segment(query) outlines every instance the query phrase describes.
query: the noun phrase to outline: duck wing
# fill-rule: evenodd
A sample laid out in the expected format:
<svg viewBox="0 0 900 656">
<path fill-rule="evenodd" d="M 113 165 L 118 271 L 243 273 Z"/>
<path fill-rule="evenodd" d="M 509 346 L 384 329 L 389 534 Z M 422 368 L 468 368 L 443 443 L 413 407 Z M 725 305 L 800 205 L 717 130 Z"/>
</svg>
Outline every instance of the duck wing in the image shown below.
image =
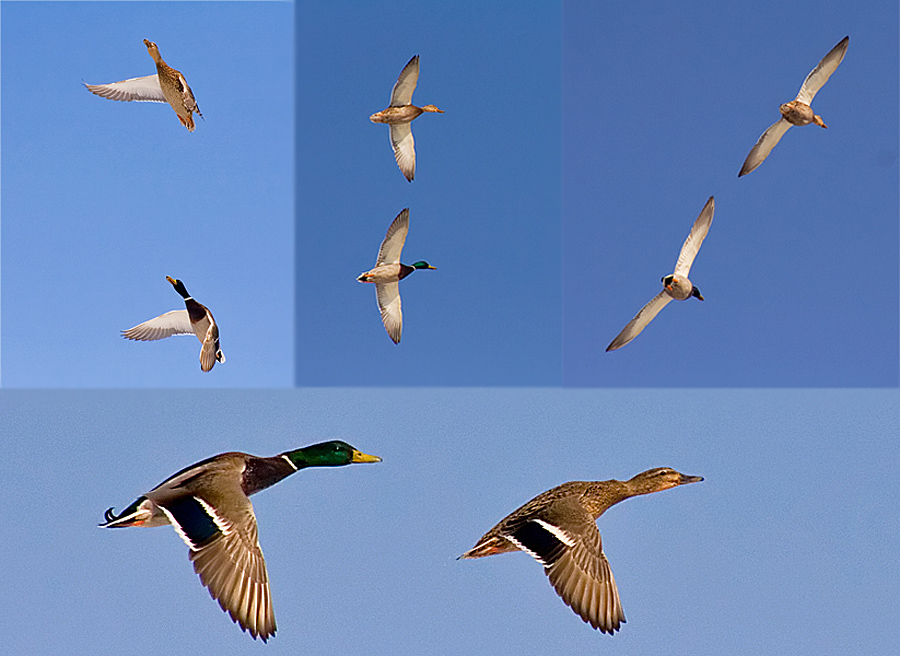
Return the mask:
<svg viewBox="0 0 900 656">
<path fill-rule="evenodd" d="M 410 182 L 414 179 L 416 158 L 414 138 L 411 129 L 411 123 L 390 124 L 390 138 L 395 158 L 399 168 L 406 178 Z"/>
<path fill-rule="evenodd" d="M 218 457 L 199 463 L 171 478 L 145 496 L 162 509 L 179 535 L 189 547 L 191 561 L 202 583 L 224 611 L 245 630 L 265 641 L 275 632 L 276 628 L 264 558 L 258 540 L 257 525 L 251 502 L 244 493 L 240 484 L 242 467 L 233 467 L 228 460 Z"/>
<path fill-rule="evenodd" d="M 97 95 L 112 100 L 127 102 L 131 101 L 142 102 L 167 102 L 159 83 L 158 74 L 148 76 L 133 78 L 109 84 L 93 85 L 84 83 L 87 89 Z"/>
<path fill-rule="evenodd" d="M 143 341 L 153 341 L 163 339 L 174 335 L 193 334 L 194 333 L 187 309 L 171 311 L 142 323 L 127 330 L 121 331 L 122 336 L 128 339 Z"/>
<path fill-rule="evenodd" d="M 849 43 L 849 36 L 846 36 L 830 51 L 808 75 L 801 88 L 796 99 L 805 104 L 809 105 L 817 93 L 828 80 L 845 56 Z"/>
<path fill-rule="evenodd" d="M 506 537 L 541 563 L 550 582 L 563 601 L 586 622 L 602 632 L 611 634 L 618 630 L 625 619 L 613 574 L 602 548 L 602 541 L 594 519 L 576 497 L 569 496 L 555 501 L 538 515 L 519 525 Z"/>
<path fill-rule="evenodd" d="M 691 230 L 682 247 L 674 271 L 676 277 L 687 278 L 694 260 L 709 230 L 714 215 L 714 197 L 710 197 L 693 225 Z"/>
<path fill-rule="evenodd" d="M 407 208 L 401 211 L 393 221 L 387 230 L 386 235 L 380 247 L 376 263 L 376 267 L 385 264 L 399 264 L 402 251 L 407 237 L 409 226 L 409 209 Z"/>
<path fill-rule="evenodd" d="M 398 282 L 380 283 L 376 284 L 376 296 L 382 319 L 385 329 L 395 344 L 399 344 L 401 338 L 402 328 L 402 316 L 401 301 Z"/>
<path fill-rule="evenodd" d="M 607 352 L 619 349 L 634 339 L 660 311 L 664 307 L 672 300 L 670 296 L 663 291 L 658 294 L 642 308 L 609 345 L 606 350 Z"/>
<path fill-rule="evenodd" d="M 781 118 L 764 132 L 749 153 L 739 173 L 738 177 L 748 174 L 757 168 L 766 158 L 785 133 L 791 127 L 791 123 Z"/>
<path fill-rule="evenodd" d="M 416 87 L 419 74 L 419 56 L 415 55 L 409 61 L 401 72 L 392 90 L 390 104 L 391 107 L 396 107 L 410 105 L 413 93 Z"/>
<path fill-rule="evenodd" d="M 209 327 L 203 340 L 200 355 L 201 368 L 203 372 L 207 372 L 211 370 L 217 361 L 219 354 L 219 337 L 217 325 L 211 321 Z M 220 361 L 224 362 L 224 356 L 222 356 Z"/>
</svg>

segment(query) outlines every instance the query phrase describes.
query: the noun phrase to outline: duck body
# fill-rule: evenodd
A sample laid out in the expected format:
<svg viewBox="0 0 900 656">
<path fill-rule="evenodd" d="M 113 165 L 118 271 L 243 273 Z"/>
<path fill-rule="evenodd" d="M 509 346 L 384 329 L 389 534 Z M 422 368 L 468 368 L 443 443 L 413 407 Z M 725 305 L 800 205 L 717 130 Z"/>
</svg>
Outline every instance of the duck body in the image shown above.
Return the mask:
<svg viewBox="0 0 900 656">
<path fill-rule="evenodd" d="M 276 632 L 265 561 L 258 541 L 256 519 L 249 496 L 269 487 L 303 468 L 317 466 L 338 466 L 355 463 L 378 462 L 380 458 L 361 453 L 343 441 L 331 441 L 268 457 L 261 457 L 239 452 L 223 453 L 184 468 L 136 500 L 117 516 L 111 507 L 105 514 L 104 528 L 153 527 L 171 524 L 189 548 L 194 568 L 209 593 L 243 630 L 265 641 Z"/>
<path fill-rule="evenodd" d="M 398 282 L 412 273 L 417 267 L 400 263 L 392 263 L 377 266 L 361 275 L 356 279 L 360 282 L 375 283 L 377 284 L 382 283 Z M 426 266 L 417 268 L 435 268 L 425 263 L 416 263 L 419 264 L 426 264 Z"/>
<path fill-rule="evenodd" d="M 374 123 L 381 123 L 390 125 L 390 138 L 397 165 L 410 183 L 415 177 L 415 144 L 411 129 L 410 123 L 423 113 L 445 113 L 432 104 L 419 107 L 411 104 L 412 96 L 416 86 L 419 74 L 419 56 L 415 55 L 405 66 L 393 88 L 389 107 L 373 114 L 369 118 Z"/>
<path fill-rule="evenodd" d="M 610 507 L 630 497 L 656 492 L 680 485 L 701 481 L 703 477 L 683 475 L 670 468 L 656 468 L 641 473 L 626 481 L 612 480 L 591 482 L 585 481 L 568 482 L 540 494 L 503 519 L 480 539 L 473 548 L 461 555 L 460 559 L 473 559 L 515 551 L 525 551 L 543 565 L 546 574 L 557 593 L 584 621 L 602 632 L 612 634 L 626 621 L 613 575 L 603 550 L 601 538 L 595 522 Z"/>
<path fill-rule="evenodd" d="M 191 89 L 181 72 L 169 66 L 161 57 L 157 44 L 144 38 L 143 42 L 156 65 L 157 69 L 158 82 L 166 102 L 172 107 L 182 124 L 191 132 L 195 130 L 195 124 L 192 116 L 194 112 L 202 116 Z"/>
<path fill-rule="evenodd" d="M 94 85 L 85 84 L 86 88 L 96 95 L 112 100 L 127 102 L 154 102 L 167 103 L 172 107 L 182 124 L 191 132 L 195 129 L 193 113 L 202 116 L 187 81 L 179 71 L 169 66 L 161 57 L 157 45 L 144 38 L 144 43 L 157 66 L 157 74 L 134 78 L 108 84 Z"/>
<path fill-rule="evenodd" d="M 122 332 L 123 337 L 138 341 L 154 341 L 175 335 L 194 334 L 201 343 L 200 363 L 202 372 L 209 372 L 217 362 L 224 363 L 225 357 L 220 347 L 218 327 L 210 310 L 192 298 L 181 281 L 166 275 L 167 280 L 184 299 L 186 309 L 172 311 L 149 320 Z"/>
<path fill-rule="evenodd" d="M 402 333 L 402 308 L 398 282 L 418 269 L 426 269 L 435 270 L 435 267 L 424 261 L 418 261 L 411 265 L 403 264 L 399 261 L 409 228 L 409 208 L 401 211 L 389 227 L 380 247 L 375 267 L 357 276 L 359 282 L 376 284 L 376 297 L 384 327 L 394 343 L 399 344 Z"/>
<path fill-rule="evenodd" d="M 704 299 L 700 291 L 690 280 L 688 276 L 694 260 L 710 228 L 715 208 L 714 197 L 710 197 L 699 215 L 682 247 L 673 273 L 662 278 L 663 289 L 642 308 L 609 345 L 606 350 L 607 352 L 619 349 L 634 339 L 671 300 L 686 300 L 693 297 L 703 302 Z"/>
<path fill-rule="evenodd" d="M 767 129 L 761 136 L 748 155 L 738 175 L 740 177 L 753 171 L 763 162 L 791 126 L 803 126 L 815 124 L 823 128 L 828 128 L 821 116 L 816 115 L 812 109 L 810 103 L 844 58 L 849 44 L 849 36 L 847 36 L 832 49 L 807 76 L 795 100 L 780 105 L 781 119 Z"/>
</svg>

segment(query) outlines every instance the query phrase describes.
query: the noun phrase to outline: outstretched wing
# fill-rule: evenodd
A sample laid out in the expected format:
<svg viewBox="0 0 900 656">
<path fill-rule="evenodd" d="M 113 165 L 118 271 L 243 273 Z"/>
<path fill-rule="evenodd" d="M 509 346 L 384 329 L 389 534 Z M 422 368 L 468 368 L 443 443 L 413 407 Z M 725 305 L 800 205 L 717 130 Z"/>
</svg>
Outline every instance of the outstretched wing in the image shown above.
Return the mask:
<svg viewBox="0 0 900 656">
<path fill-rule="evenodd" d="M 401 171 L 409 182 L 414 179 L 416 158 L 414 138 L 411 129 L 411 123 L 400 123 L 398 124 L 391 124 L 389 132 L 391 143 L 397 164 Z"/>
<path fill-rule="evenodd" d="M 376 296 L 382 319 L 385 328 L 394 343 L 399 343 L 401 338 L 402 328 L 402 317 L 401 300 L 399 292 L 399 283 L 394 282 L 390 283 L 382 283 L 376 284 Z"/>
<path fill-rule="evenodd" d="M 167 102 L 159 83 L 158 74 L 148 76 L 133 78 L 109 84 L 95 85 L 84 83 L 87 89 L 97 95 L 112 100 L 127 102 L 131 101 L 144 102 Z"/>
<path fill-rule="evenodd" d="M 402 251 L 407 237 L 409 226 L 409 209 L 407 208 L 399 213 L 387 230 L 386 235 L 380 247 L 376 262 L 376 266 L 399 263 Z"/>
<path fill-rule="evenodd" d="M 829 52 L 809 74 L 803 83 L 796 99 L 803 103 L 809 105 L 817 93 L 828 80 L 845 56 L 849 43 L 849 36 L 846 36 Z"/>
<path fill-rule="evenodd" d="M 753 171 L 764 161 L 771 151 L 790 127 L 792 125 L 782 117 L 764 132 L 749 153 L 739 173 L 738 178 Z"/>
<path fill-rule="evenodd" d="M 714 197 L 710 197 L 693 225 L 691 230 L 682 247 L 674 271 L 675 276 L 681 278 L 687 278 L 694 260 L 709 230 L 714 215 Z"/>
<path fill-rule="evenodd" d="M 128 339 L 143 341 L 151 341 L 163 339 L 175 335 L 194 334 L 187 309 L 171 311 L 142 323 L 129 329 L 122 331 L 122 336 Z"/>
<path fill-rule="evenodd" d="M 672 300 L 670 296 L 663 291 L 657 295 L 643 307 L 610 344 L 606 350 L 607 352 L 619 349 L 634 339 L 660 311 L 667 304 Z"/>
<path fill-rule="evenodd" d="M 419 74 L 419 55 L 414 55 L 401 72 L 392 90 L 390 105 L 392 107 L 404 106 L 411 104 L 412 95 L 416 87 Z"/>
</svg>

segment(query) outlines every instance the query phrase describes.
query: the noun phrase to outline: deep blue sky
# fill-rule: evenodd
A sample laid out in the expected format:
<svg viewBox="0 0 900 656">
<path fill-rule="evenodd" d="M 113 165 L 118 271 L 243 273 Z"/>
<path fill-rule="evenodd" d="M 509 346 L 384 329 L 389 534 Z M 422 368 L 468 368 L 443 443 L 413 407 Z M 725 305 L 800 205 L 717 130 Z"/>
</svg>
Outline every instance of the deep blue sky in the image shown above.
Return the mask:
<svg viewBox="0 0 900 656">
<path fill-rule="evenodd" d="M 781 2 L 724 3 L 692 2 L 663 5 L 641 1 L 619 5 L 578 0 L 565 3 L 563 50 L 563 195 L 564 383 L 568 385 L 647 386 L 892 386 L 898 383 L 898 149 L 898 6 L 896 2 L 855 3 Z M 669 304 L 635 341 L 611 354 L 603 350 L 646 302 L 661 290 L 660 277 L 671 273 L 683 242 L 708 196 L 716 196 L 716 215 L 690 276 L 707 300 Z M 847 56 L 812 103 L 829 128 L 791 128 L 765 162 L 753 173 L 737 179 L 742 163 L 761 133 L 779 118 L 779 104 L 794 99 L 806 75 L 844 35 L 851 35 Z"/>
<path fill-rule="evenodd" d="M 9 493 L 0 511 L 5 543 L 0 558 L 7 579 L 0 595 L 5 627 L 0 638 L 4 653 L 155 654 L 165 653 L 266 654 L 536 654 L 559 653 L 648 654 L 665 650 L 702 655 L 779 653 L 803 655 L 892 654 L 900 637 L 895 604 L 900 578 L 896 428 L 900 419 L 898 391 L 472 389 L 227 391 L 5 391 L 0 400 L 5 448 L 0 474 Z M 237 629 L 202 588 L 187 559 L 187 548 L 169 527 L 112 531 L 96 528 L 107 506 L 120 508 L 183 466 L 228 449 L 267 455 L 334 437 L 384 458 L 383 463 L 304 471 L 253 497 L 280 631 L 264 648 Z M 629 621 L 615 637 L 600 635 L 581 621 L 557 598 L 538 564 L 521 552 L 474 561 L 454 560 L 497 521 L 536 494 L 567 480 L 622 478 L 661 464 L 706 477 L 704 482 L 626 501 L 600 518 L 599 526 Z"/>
<path fill-rule="evenodd" d="M 293 369 L 293 52 L 292 5 L 288 3 L 74 2 L 11 2 L 2 5 L 2 385 L 9 387 L 270 387 L 291 385 Z M 134 343 L 121 338 L 118 331 L 185 305 L 165 279 L 166 274 L 183 280 L 191 293 L 210 308 L 219 323 L 226 363 L 203 375 L 198 362 L 200 343 L 191 336 L 151 343 Z M 164 59 L 186 76 L 203 114 L 194 133 L 187 133 L 168 104 L 112 102 L 92 95 L 81 84 L 110 82 L 156 73 L 142 38 L 155 40 Z"/>
<path fill-rule="evenodd" d="M 560 187 L 561 13 L 558 3 L 535 3 L 524 13 L 518 3 L 469 1 L 450 3 L 394 2 L 309 2 L 298 15 L 297 266 L 297 381 L 299 385 L 528 385 L 561 383 Z M 410 228 L 402 261 L 428 260 L 438 270 L 418 272 L 400 283 L 405 328 L 400 345 L 395 347 L 383 329 L 372 286 L 356 282 L 356 275 L 373 267 L 381 240 L 395 215 L 410 207 Z M 422 115 L 411 124 L 418 154 L 415 181 L 407 182 L 394 162 L 386 125 L 371 124 L 369 115 L 387 106 L 396 77 L 414 54 L 420 55 L 420 75 L 413 104 L 435 104 L 446 113 Z"/>
</svg>

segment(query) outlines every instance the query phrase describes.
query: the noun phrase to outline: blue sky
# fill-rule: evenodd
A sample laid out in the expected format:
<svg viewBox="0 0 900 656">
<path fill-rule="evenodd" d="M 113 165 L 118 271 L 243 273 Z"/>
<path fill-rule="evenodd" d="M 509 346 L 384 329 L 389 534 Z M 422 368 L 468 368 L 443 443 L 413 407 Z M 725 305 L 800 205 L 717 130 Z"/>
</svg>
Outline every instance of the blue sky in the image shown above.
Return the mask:
<svg viewBox="0 0 900 656">
<path fill-rule="evenodd" d="M 656 390 L 416 389 L 384 390 L 5 391 L 0 400 L 6 454 L 0 468 L 6 489 L 15 492 L 0 509 L 7 545 L 0 553 L 7 579 L 1 599 L 6 627 L 0 640 L 8 653 L 160 654 L 177 647 L 180 653 L 475 654 L 609 653 L 653 653 L 675 644 L 675 651 L 711 655 L 893 653 L 900 637 L 894 604 L 900 583 L 896 430 L 900 417 L 897 390 Z M 280 630 L 264 648 L 237 629 L 198 583 L 181 540 L 168 528 L 109 531 L 96 528 L 107 506 L 120 508 L 182 467 L 217 452 L 239 450 L 268 455 L 334 437 L 384 458 L 383 463 L 304 471 L 253 497 Z M 469 561 L 454 560 L 497 521 L 537 493 L 567 480 L 622 478 L 661 464 L 706 477 L 701 483 L 626 501 L 603 516 L 598 523 L 629 621 L 615 637 L 602 635 L 581 622 L 554 594 L 539 565 L 523 553 Z"/>
<path fill-rule="evenodd" d="M 558 3 L 537 3 L 526 13 L 515 3 L 486 3 L 473 1 L 457 3 L 308 3 L 298 18 L 298 92 L 297 381 L 298 385 L 558 385 L 561 381 L 560 97 L 561 13 Z M 428 260 L 438 270 L 418 272 L 400 283 L 405 328 L 400 345 L 395 347 L 383 329 L 372 286 L 356 282 L 356 275 L 373 267 L 381 240 L 395 215 L 410 207 L 410 228 L 402 261 Z M 416 180 L 407 183 L 394 161 L 386 125 L 371 124 L 369 115 L 387 106 L 396 77 L 414 54 L 420 56 L 420 75 L 412 103 L 436 105 L 446 113 L 421 115 L 412 125 L 417 154 Z"/>
<path fill-rule="evenodd" d="M 606 4 L 576 0 L 565 3 L 563 41 L 563 194 L 564 384 L 578 386 L 895 386 L 898 381 L 898 121 L 898 6 L 893 1 L 854 5 L 834 3 L 682 3 L 664 6 L 639 1 L 612 11 Z M 660 278 L 670 273 L 692 224 L 710 195 L 716 198 L 716 215 L 690 276 L 707 300 L 669 304 L 633 343 L 610 354 L 603 350 L 645 303 L 661 289 Z M 778 106 L 794 98 L 807 74 L 847 34 L 851 39 L 845 60 L 812 102 L 830 128 L 792 128 L 758 170 L 738 180 L 737 173 L 760 134 L 780 117 Z"/>
<path fill-rule="evenodd" d="M 293 7 L 288 3 L 211 3 L 4 2 L 2 8 L 2 383 L 8 387 L 285 387 L 293 382 L 293 263 Z M 184 304 L 164 278 L 169 275 L 183 280 L 196 299 L 210 307 L 221 327 L 221 343 L 228 362 L 205 375 L 199 370 L 199 342 L 190 336 L 149 343 L 125 341 L 118 332 Z M 164 59 L 187 77 L 204 117 L 189 134 L 167 104 L 110 102 L 89 93 L 81 82 L 106 83 L 156 72 L 142 39 L 155 40 Z"/>
<path fill-rule="evenodd" d="M 2 168 L 0 433 L 5 452 L 0 473 L 10 494 L 0 509 L 6 539 L 0 651 L 14 653 L 160 654 L 185 653 L 455 654 L 648 653 L 671 650 L 713 655 L 893 653 L 900 638 L 893 611 L 900 579 L 897 538 L 898 311 L 898 7 L 890 1 L 844 8 L 816 3 L 682 4 L 678 10 L 640 2 L 630 4 L 477 2 L 457 3 L 3 2 L 0 11 Z M 231 449 L 267 456 L 328 439 L 342 439 L 385 460 L 380 464 L 303 472 L 254 497 L 279 632 L 265 647 L 237 629 L 202 588 L 173 529 L 99 531 L 104 509 L 123 506 L 186 465 Z M 614 638 L 590 630 L 556 597 L 537 563 L 524 554 L 456 562 L 492 525 L 534 495 L 568 480 L 623 479 L 662 464 L 707 478 L 702 483 L 624 502 L 598 523 L 629 621 Z M 154 73 L 142 38 L 156 41 L 164 58 L 187 77 L 205 117 L 191 135 L 165 105 L 117 103 L 94 97 L 81 86 Z M 403 259 L 436 265 L 401 282 L 406 322 L 401 345 L 393 345 L 381 325 L 372 288 L 354 279 L 371 266 L 390 221 L 409 206 L 410 230 Z M 194 337 L 133 344 L 118 332 L 183 304 L 164 276 L 179 277 L 220 323 L 227 362 L 202 375 Z M 670 274 L 692 223 L 711 194 L 717 214 L 690 276 L 708 300 L 670 304 L 634 342 L 610 355 L 605 347 Z M 849 33 L 848 56 L 812 104 L 830 128 L 793 128 L 756 172 L 736 178 L 747 152 L 822 56 Z M 396 76 L 414 53 L 422 59 L 414 101 L 446 110 L 416 119 L 417 175 L 409 184 L 394 164 L 386 126 L 369 123 L 368 115 L 386 106 Z"/>
</svg>

